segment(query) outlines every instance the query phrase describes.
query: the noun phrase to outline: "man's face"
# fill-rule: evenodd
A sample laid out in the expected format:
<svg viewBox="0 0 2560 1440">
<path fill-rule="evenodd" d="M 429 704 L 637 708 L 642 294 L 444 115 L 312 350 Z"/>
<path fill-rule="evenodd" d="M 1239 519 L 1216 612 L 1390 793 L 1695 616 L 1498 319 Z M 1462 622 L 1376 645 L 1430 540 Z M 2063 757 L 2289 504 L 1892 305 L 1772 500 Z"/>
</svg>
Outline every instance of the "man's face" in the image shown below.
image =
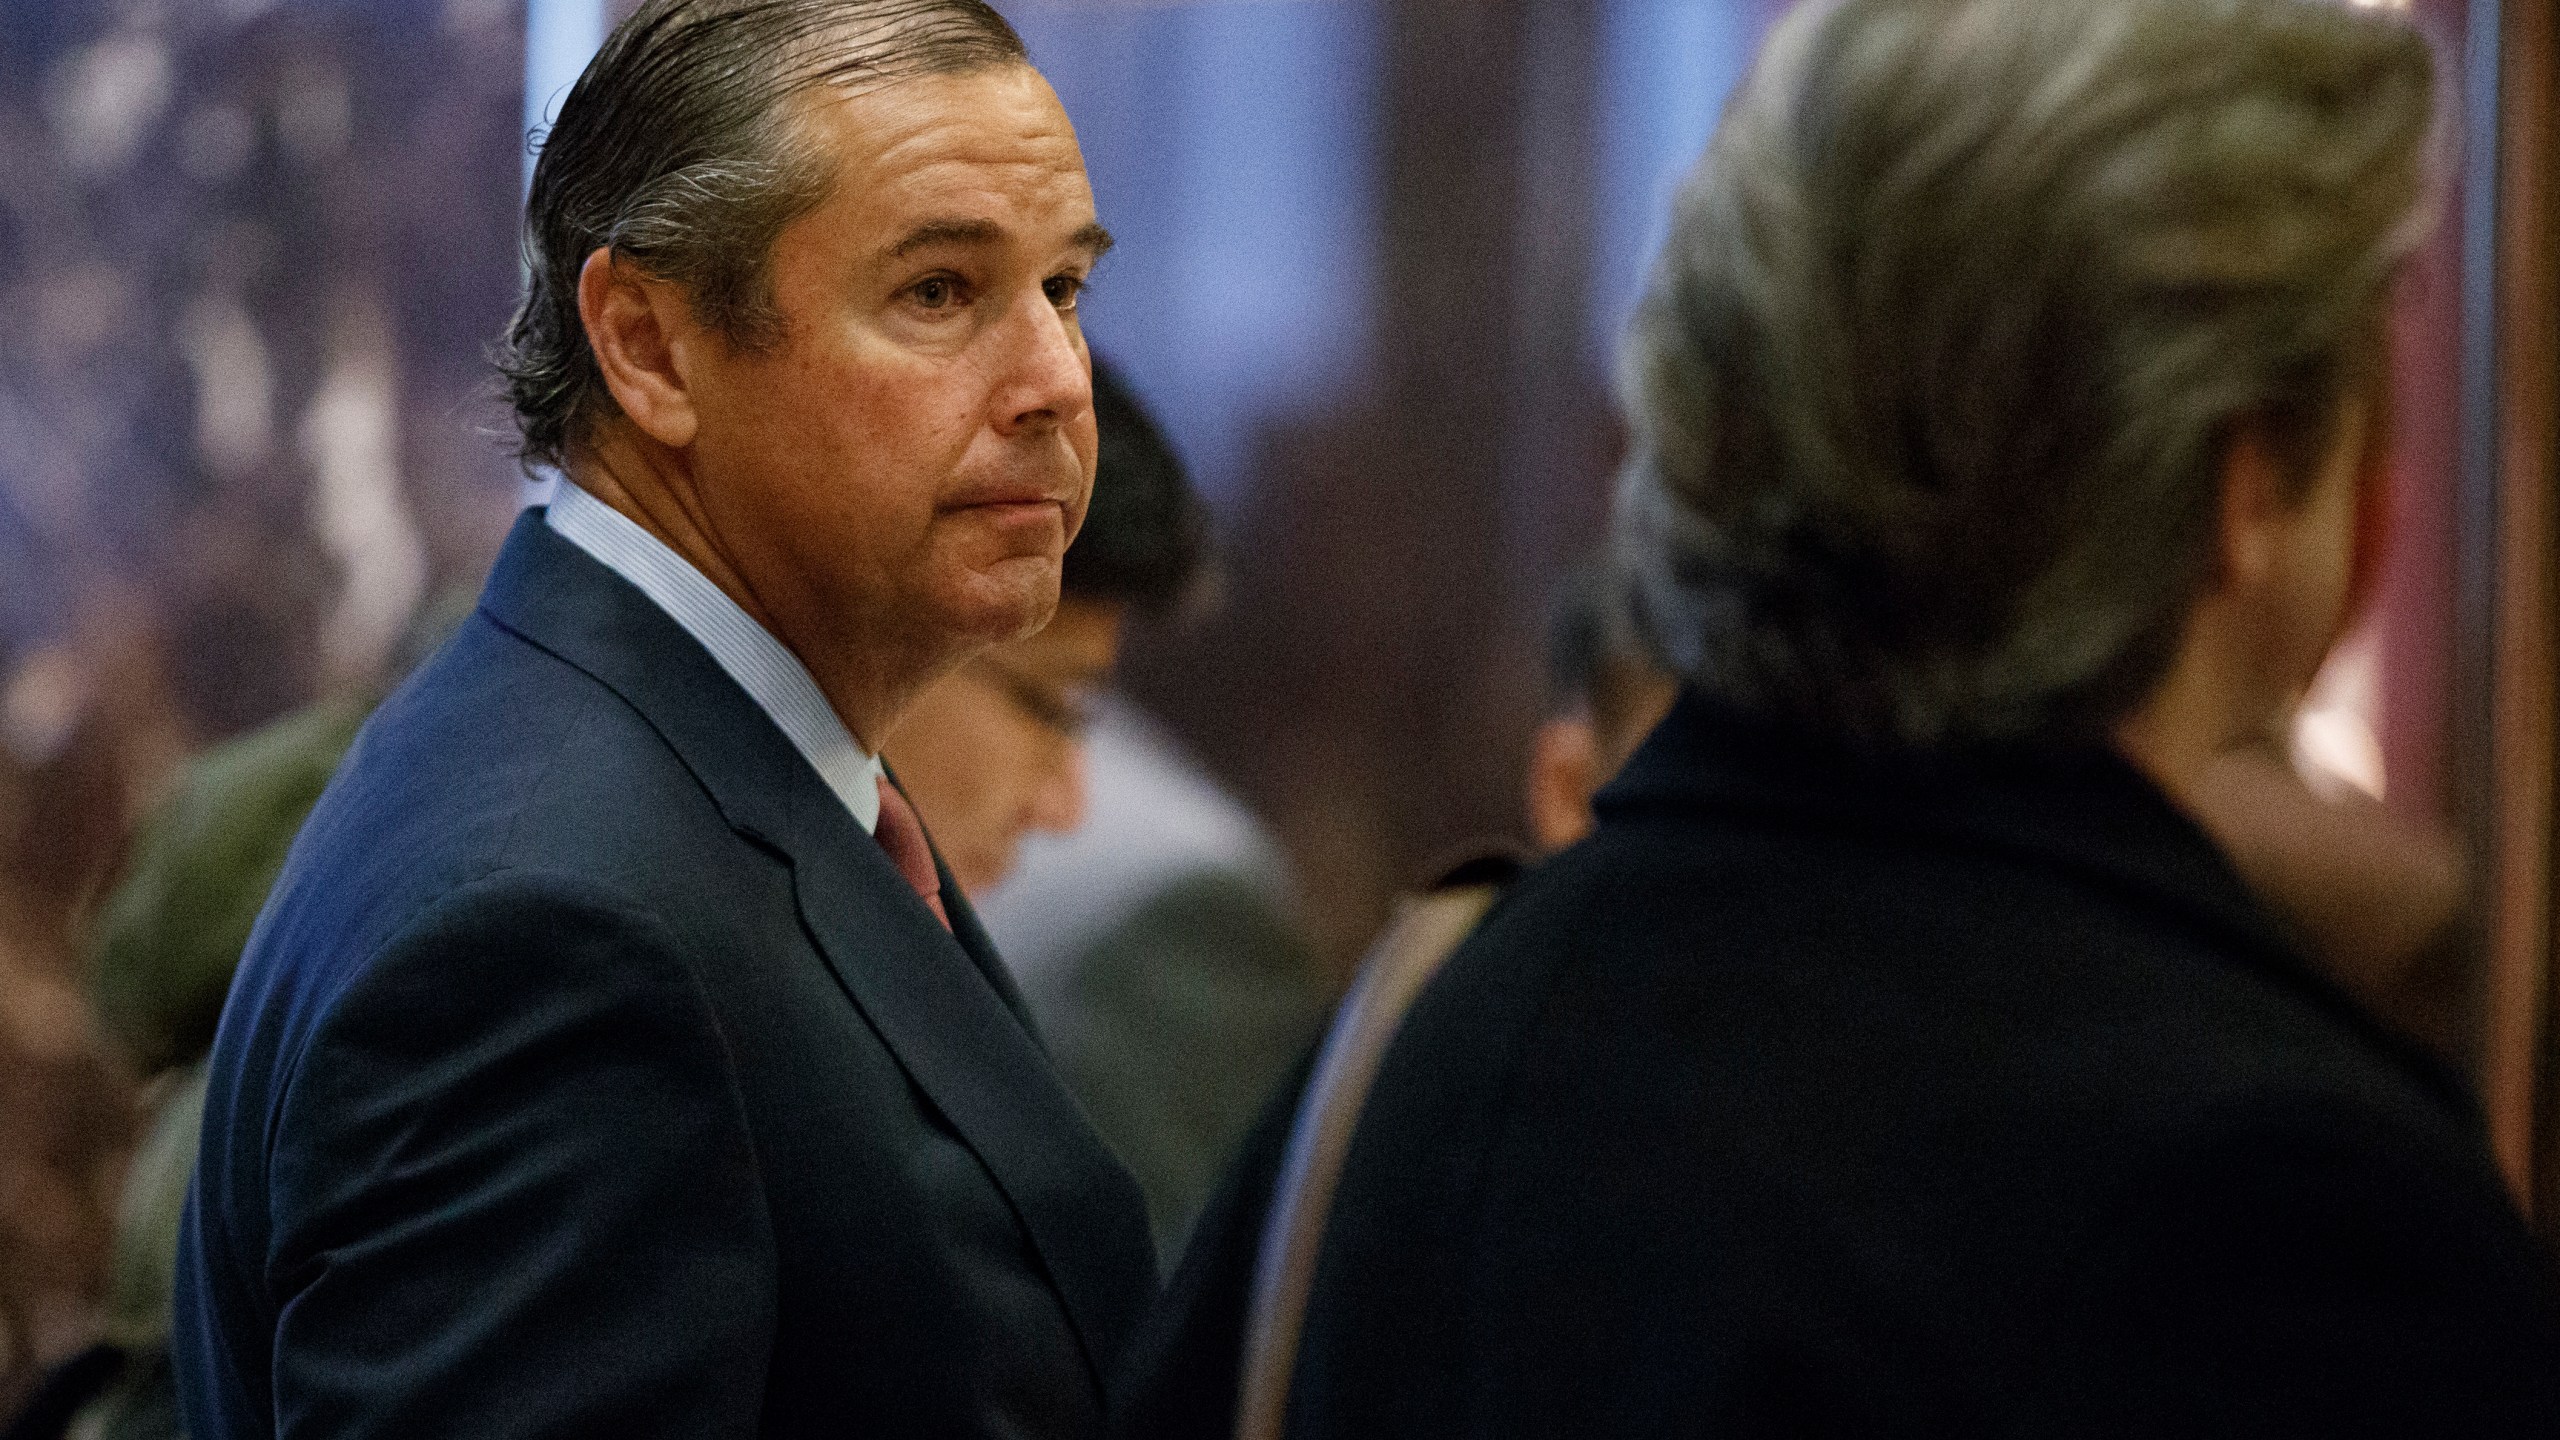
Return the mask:
<svg viewBox="0 0 2560 1440">
<path fill-rule="evenodd" d="M 1031 831 L 1069 832 L 1081 822 L 1085 805 L 1080 734 L 1092 695 L 1109 678 L 1124 616 L 1121 605 L 1071 598 L 1060 601 L 1053 621 L 1038 634 L 998 646 L 931 687 L 908 708 L 884 753 L 964 892 L 982 895 L 1011 869 L 1021 838 Z"/>
<path fill-rule="evenodd" d="M 766 352 L 704 346 L 687 379 L 699 424 L 690 448 L 700 519 L 785 641 L 804 655 L 860 651 L 927 675 L 958 655 L 1037 630 L 1056 603 L 1062 553 L 1083 520 L 1097 452 L 1088 355 L 1076 311 L 1079 289 L 1106 244 L 1070 123 L 1045 80 L 1025 64 L 968 74 L 909 79 L 850 96 L 822 91 L 806 101 L 799 118 L 837 161 L 830 197 L 778 237 L 769 266 L 785 338 Z"/>
</svg>

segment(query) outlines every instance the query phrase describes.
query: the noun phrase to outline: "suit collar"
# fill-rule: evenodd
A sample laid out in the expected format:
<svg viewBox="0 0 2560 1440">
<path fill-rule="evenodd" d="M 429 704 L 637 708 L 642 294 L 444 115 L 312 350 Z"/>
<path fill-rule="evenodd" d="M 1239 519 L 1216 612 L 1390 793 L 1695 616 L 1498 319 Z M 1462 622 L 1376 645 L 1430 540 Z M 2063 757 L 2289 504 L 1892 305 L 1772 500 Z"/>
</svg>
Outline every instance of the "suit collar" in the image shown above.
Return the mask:
<svg viewBox="0 0 2560 1440">
<path fill-rule="evenodd" d="M 2156 785 L 2122 757 L 2098 744 L 2070 748 L 2000 747 L 1926 756 L 1863 754 L 1793 729 L 1745 719 L 1685 690 L 1672 712 L 1594 803 L 1604 825 L 1666 813 L 1706 811 L 1786 826 L 1824 826 L 1962 845 L 2021 864 L 2062 871 L 2198 926 L 2216 940 L 2217 951 L 2319 1009 L 2412 1069 L 2427 1084 L 2467 1111 L 2474 1107 L 2467 1087 L 2432 1053 L 2382 1024 L 2313 966 L 2294 931 L 2257 900 L 2215 842 Z"/>
<path fill-rule="evenodd" d="M 786 737 L 866 832 L 877 826 L 879 762 L 854 740 L 801 660 L 689 561 L 630 518 L 564 478 L 544 516 L 549 528 L 637 588 L 699 644 Z"/>
<path fill-rule="evenodd" d="M 789 863 L 801 915 L 826 964 L 917 1085 L 978 1156 L 1021 1218 L 1082 1340 L 1097 1380 L 1150 1297 L 1153 1253 L 1136 1184 L 1096 1137 L 1040 1049 L 1014 983 L 937 854 L 952 929 L 944 929 L 775 724 L 689 635 L 630 583 L 546 527 L 540 511 L 527 511 L 512 530 L 483 593 L 482 608 L 494 621 L 612 689 L 651 725 L 703 786 L 731 828 Z"/>
<path fill-rule="evenodd" d="M 818 803 L 833 803 L 816 774 L 779 728 L 695 640 L 631 583 L 547 527 L 543 510 L 531 508 L 518 517 L 485 585 L 479 607 L 497 623 L 591 676 L 623 698 L 649 722 L 699 781 L 731 827 L 768 846 L 787 849 L 786 840 L 820 830 L 826 818 Z"/>
</svg>

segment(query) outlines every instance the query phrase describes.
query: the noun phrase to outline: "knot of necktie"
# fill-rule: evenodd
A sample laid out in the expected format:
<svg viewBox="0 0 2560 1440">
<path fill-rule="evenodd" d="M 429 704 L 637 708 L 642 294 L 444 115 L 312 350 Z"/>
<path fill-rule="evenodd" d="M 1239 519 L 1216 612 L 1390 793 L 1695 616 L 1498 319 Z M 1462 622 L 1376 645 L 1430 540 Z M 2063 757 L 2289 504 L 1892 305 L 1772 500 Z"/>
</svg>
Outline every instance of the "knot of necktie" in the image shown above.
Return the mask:
<svg viewBox="0 0 2560 1440">
<path fill-rule="evenodd" d="M 951 926 L 941 896 L 939 876 L 920 820 L 902 793 L 885 776 L 878 779 L 880 805 L 875 835 L 889 859 L 947 931 Z"/>
</svg>

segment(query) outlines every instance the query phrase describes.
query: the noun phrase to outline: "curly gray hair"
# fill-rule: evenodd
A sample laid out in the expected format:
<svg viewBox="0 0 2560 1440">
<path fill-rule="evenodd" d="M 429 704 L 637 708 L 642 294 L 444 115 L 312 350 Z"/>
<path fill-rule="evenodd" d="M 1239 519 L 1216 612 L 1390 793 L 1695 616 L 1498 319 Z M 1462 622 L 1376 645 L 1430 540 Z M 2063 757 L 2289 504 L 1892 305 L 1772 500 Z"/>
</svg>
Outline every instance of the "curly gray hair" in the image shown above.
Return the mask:
<svg viewBox="0 0 2560 1440">
<path fill-rule="evenodd" d="M 2158 682 L 2209 565 L 2221 457 L 2236 424 L 2259 424 L 2306 485 L 2345 401 L 2378 383 L 2388 286 L 2428 221 L 2436 72 L 2426 43 L 2404 20 L 2326 0 L 1841 0 L 1804 6 L 1779 26 L 1678 200 L 1672 233 L 1629 334 L 1620 380 L 1636 444 L 1620 486 L 1615 547 L 1634 621 L 1668 666 L 1727 706 L 1877 747 L 2094 736 Z"/>
</svg>

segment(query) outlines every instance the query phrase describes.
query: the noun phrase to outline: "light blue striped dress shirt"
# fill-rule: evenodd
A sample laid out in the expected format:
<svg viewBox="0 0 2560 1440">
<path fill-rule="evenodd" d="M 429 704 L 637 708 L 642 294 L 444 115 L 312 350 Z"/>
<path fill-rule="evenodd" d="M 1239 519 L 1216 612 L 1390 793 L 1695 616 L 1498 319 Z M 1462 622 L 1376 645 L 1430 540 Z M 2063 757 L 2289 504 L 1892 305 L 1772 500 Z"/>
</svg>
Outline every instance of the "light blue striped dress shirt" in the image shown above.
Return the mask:
<svg viewBox="0 0 2560 1440">
<path fill-rule="evenodd" d="M 800 660 L 695 567 L 629 517 L 564 479 L 546 511 L 548 527 L 633 584 L 683 628 L 775 723 L 867 833 L 877 828 L 880 762 L 857 744 Z"/>
</svg>

